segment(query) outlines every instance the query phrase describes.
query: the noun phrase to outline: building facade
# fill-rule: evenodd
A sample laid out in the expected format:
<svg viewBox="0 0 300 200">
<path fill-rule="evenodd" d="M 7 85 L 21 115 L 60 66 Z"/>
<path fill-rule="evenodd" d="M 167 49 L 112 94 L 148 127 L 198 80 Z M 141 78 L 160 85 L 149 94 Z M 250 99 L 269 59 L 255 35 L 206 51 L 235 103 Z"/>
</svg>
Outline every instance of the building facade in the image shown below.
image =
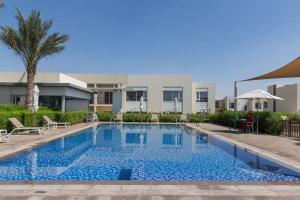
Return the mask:
<svg viewBox="0 0 300 200">
<path fill-rule="evenodd" d="M 248 111 L 261 111 L 266 110 L 269 108 L 268 101 L 264 101 L 260 100 L 259 102 L 256 100 L 238 99 L 237 100 L 237 111 L 243 111 L 247 112 Z M 234 111 L 235 105 L 234 97 L 226 96 L 222 99 L 220 99 L 216 100 L 216 110 L 221 111 L 219 110 L 223 110 Z"/>
<path fill-rule="evenodd" d="M 40 92 L 39 101 L 40 106 L 44 106 L 59 110 L 65 111 L 78 110 L 88 110 L 91 97 L 92 91 L 88 89 L 86 83 L 61 73 L 37 73 L 35 78 L 35 82 L 39 87 Z M 0 72 L 0 104 L 18 104 L 23 105 L 25 104 L 26 90 L 26 73 L 16 72 Z"/>
<path fill-rule="evenodd" d="M 194 83 L 190 75 L 125 75 L 103 74 L 79 74 L 47 73 L 41 72 L 36 74 L 35 82 L 40 87 L 40 105 L 63 110 L 83 110 L 102 111 L 125 112 L 151 112 L 158 113 L 167 112 L 188 113 L 215 112 L 215 85 L 208 83 Z M 26 92 L 26 73 L 10 72 L 5 72 L 0 74 L 0 104 L 14 103 L 15 104 L 24 104 Z"/>
<path fill-rule="evenodd" d="M 193 83 L 191 75 L 122 75 L 100 74 L 67 74 L 70 76 L 87 83 L 87 87 L 94 92 L 91 104 L 90 105 L 92 110 L 97 111 L 131 112 L 140 112 L 141 97 L 143 97 L 143 101 L 142 112 L 153 112 L 157 113 L 166 112 L 191 113 L 206 112 L 215 112 L 215 85 L 207 83 Z"/>
<path fill-rule="evenodd" d="M 285 100 L 270 100 L 268 103 L 268 109 L 269 111 L 278 112 L 300 113 L 300 84 L 290 84 L 288 85 L 279 86 L 273 85 L 267 87 L 268 92 L 276 96 L 283 98 Z"/>
</svg>

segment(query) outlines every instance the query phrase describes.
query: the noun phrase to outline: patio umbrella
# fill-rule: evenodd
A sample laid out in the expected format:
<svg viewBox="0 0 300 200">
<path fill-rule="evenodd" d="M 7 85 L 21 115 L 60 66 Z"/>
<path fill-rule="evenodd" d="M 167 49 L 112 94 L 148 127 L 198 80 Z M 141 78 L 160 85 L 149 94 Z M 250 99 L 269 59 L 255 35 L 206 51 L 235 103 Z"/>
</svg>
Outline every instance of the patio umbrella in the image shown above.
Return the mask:
<svg viewBox="0 0 300 200">
<path fill-rule="evenodd" d="M 37 85 L 35 85 L 33 91 L 33 97 L 32 106 L 32 110 L 33 112 L 37 112 L 39 108 L 38 104 L 39 102 L 39 89 Z"/>
<path fill-rule="evenodd" d="M 251 91 L 236 97 L 236 99 L 242 99 L 253 100 L 257 100 L 259 105 L 260 100 L 285 100 L 281 98 L 276 96 L 272 95 L 264 90 L 258 89 L 257 90 Z M 258 114 L 256 120 L 257 124 L 256 129 L 257 127 L 257 134 L 258 132 Z"/>
<path fill-rule="evenodd" d="M 140 98 L 140 105 L 139 106 L 140 112 L 142 112 L 144 107 L 144 98 L 142 95 Z"/>
<path fill-rule="evenodd" d="M 174 112 L 177 112 L 178 110 L 178 100 L 176 96 L 174 99 Z"/>
</svg>

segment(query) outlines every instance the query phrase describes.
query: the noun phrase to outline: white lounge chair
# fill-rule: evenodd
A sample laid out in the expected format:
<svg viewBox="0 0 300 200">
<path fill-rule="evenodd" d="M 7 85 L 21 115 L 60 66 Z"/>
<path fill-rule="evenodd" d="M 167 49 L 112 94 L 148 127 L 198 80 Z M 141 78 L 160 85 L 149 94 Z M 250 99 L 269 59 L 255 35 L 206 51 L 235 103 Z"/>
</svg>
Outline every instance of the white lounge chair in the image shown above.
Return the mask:
<svg viewBox="0 0 300 200">
<path fill-rule="evenodd" d="M 9 141 L 8 134 L 7 135 L 7 130 L 5 129 L 0 129 L 0 141 L 1 143 L 4 138 L 6 140 L 4 141 Z"/>
<path fill-rule="evenodd" d="M 88 113 L 86 119 L 87 122 L 91 122 L 91 123 L 95 122 L 99 122 L 99 121 L 98 117 L 96 113 Z"/>
<path fill-rule="evenodd" d="M 181 117 L 177 119 L 176 122 L 177 123 L 185 123 L 189 122 L 189 121 L 186 114 L 183 114 L 179 116 Z"/>
<path fill-rule="evenodd" d="M 1 130 L 1 135 L 0 137 L 2 141 L 3 137 L 8 143 L 9 141 L 9 136 L 15 133 L 23 133 L 34 132 L 38 132 L 40 135 L 42 132 L 43 127 L 26 127 L 16 118 L 8 118 L 8 120 L 12 123 L 15 128 L 10 132 L 9 133 L 5 130 Z"/>
<path fill-rule="evenodd" d="M 151 121 L 149 122 L 159 122 L 159 119 L 158 114 L 151 114 L 151 118 L 149 118 L 148 117 L 147 122 Z"/>
<path fill-rule="evenodd" d="M 123 122 L 123 114 L 121 113 L 117 113 L 115 117 L 113 119 L 114 122 Z"/>
<path fill-rule="evenodd" d="M 47 116 L 43 116 L 43 118 L 46 123 L 44 127 L 47 127 L 48 129 L 52 127 L 55 128 L 64 127 L 62 128 L 66 128 L 71 125 L 69 124 L 71 123 L 66 122 L 68 123 L 64 122 L 57 122 L 53 121 Z"/>
</svg>

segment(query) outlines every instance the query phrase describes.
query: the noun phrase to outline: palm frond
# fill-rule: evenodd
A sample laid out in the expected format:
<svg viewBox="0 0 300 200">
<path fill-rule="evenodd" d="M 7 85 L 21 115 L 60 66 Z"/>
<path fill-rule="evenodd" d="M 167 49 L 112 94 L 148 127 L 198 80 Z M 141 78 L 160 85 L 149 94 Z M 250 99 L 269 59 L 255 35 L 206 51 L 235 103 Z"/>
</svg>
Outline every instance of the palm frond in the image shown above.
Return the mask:
<svg viewBox="0 0 300 200">
<path fill-rule="evenodd" d="M 48 36 L 48 33 L 53 23 L 51 20 L 41 20 L 41 12 L 37 10 L 32 10 L 29 16 L 26 19 L 18 8 L 16 18 L 18 25 L 17 29 L 7 26 L 1 28 L 0 39 L 4 45 L 13 50 L 21 58 L 25 65 L 27 70 L 35 73 L 38 62 L 43 58 L 61 52 L 65 47 L 65 43 L 69 38 L 69 36 L 63 34 L 55 33 Z"/>
</svg>

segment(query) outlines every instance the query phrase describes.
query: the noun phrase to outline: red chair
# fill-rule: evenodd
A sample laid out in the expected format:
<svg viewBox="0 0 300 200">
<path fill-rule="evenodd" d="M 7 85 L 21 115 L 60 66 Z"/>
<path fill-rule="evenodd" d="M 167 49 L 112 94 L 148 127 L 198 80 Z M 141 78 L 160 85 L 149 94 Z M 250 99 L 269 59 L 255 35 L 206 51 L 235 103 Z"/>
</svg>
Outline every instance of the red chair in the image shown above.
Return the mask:
<svg viewBox="0 0 300 200">
<path fill-rule="evenodd" d="M 254 132 L 254 125 L 256 121 L 254 116 L 252 112 L 248 112 L 247 114 L 247 118 L 246 121 L 243 122 L 240 127 L 241 131 L 246 132 L 250 132 L 250 131 Z"/>
</svg>

